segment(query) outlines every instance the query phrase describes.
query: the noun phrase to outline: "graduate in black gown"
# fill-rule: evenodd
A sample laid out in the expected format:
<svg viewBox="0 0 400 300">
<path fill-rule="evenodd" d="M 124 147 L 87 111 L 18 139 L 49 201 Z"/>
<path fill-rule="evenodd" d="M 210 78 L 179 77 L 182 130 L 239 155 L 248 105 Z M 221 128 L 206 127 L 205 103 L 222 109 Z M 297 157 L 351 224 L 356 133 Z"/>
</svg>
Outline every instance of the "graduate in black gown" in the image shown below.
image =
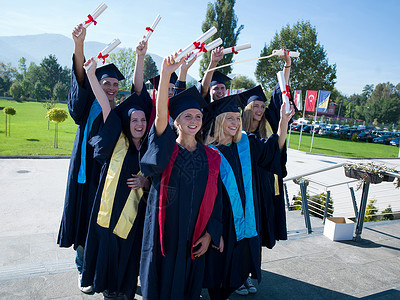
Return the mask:
<svg viewBox="0 0 400 300">
<path fill-rule="evenodd" d="M 69 247 L 73 245 L 74 249 L 77 250 L 76 263 L 80 277 L 82 270 L 83 250 L 86 240 L 87 231 L 92 207 L 100 176 L 101 166 L 93 157 L 93 149 L 88 142 L 92 137 L 96 135 L 103 124 L 103 117 L 101 113 L 101 108 L 95 98 L 83 68 L 84 60 L 84 55 L 83 51 L 86 29 L 81 26 L 75 27 L 72 34 L 75 46 L 71 76 L 71 85 L 68 97 L 68 107 L 70 115 L 78 126 L 70 160 L 64 206 L 57 242 L 60 247 Z M 115 65 L 111 64 L 97 69 L 96 75 L 110 103 L 111 107 L 115 106 L 115 97 L 118 91 L 118 82 L 124 78 Z M 79 286 L 83 292 L 91 292 L 91 288 L 83 288 Z M 75 36 L 80 32 L 79 38 Z"/>
<path fill-rule="evenodd" d="M 207 263 L 204 286 L 208 288 L 211 300 L 222 299 L 227 299 L 231 293 L 243 284 L 250 274 L 259 281 L 261 280 L 261 238 L 262 232 L 260 210 L 261 206 L 257 182 L 258 174 L 258 168 L 269 170 L 280 157 L 280 151 L 283 147 L 285 142 L 288 123 L 292 113 L 282 115 L 277 134 L 273 135 L 268 139 L 260 139 L 254 135 L 249 135 L 241 131 L 241 116 L 237 105 L 239 96 L 233 95 L 215 101 L 208 105 L 205 112 L 207 120 L 213 120 L 205 142 L 220 152 L 221 156 L 221 166 L 220 175 L 223 182 L 223 215 L 224 225 L 223 229 L 224 251 L 221 253 L 212 249 L 207 254 Z"/>
<path fill-rule="evenodd" d="M 143 300 L 199 299 L 203 282 L 205 259 L 204 255 L 211 245 L 222 251 L 221 237 L 222 231 L 222 204 L 219 192 L 221 185 L 219 174 L 220 157 L 218 152 L 197 142 L 196 135 L 201 130 L 202 120 L 202 107 L 206 104 L 195 87 L 186 90 L 171 98 L 168 106 L 168 91 L 169 77 L 181 63 L 174 63 L 172 55 L 163 59 L 157 103 L 156 119 L 149 133 L 147 151 L 141 160 L 141 169 L 144 175 L 153 177 L 149 194 L 144 226 L 140 276 Z M 178 134 L 178 138 L 168 124 L 168 113 L 173 118 Z"/>
<path fill-rule="evenodd" d="M 206 101 L 208 103 L 222 98 L 226 96 L 226 83 L 232 79 L 230 78 L 219 71 L 207 71 L 201 81 L 201 84 L 199 90 L 202 96 Z M 223 52 L 224 48 L 222 47 L 218 47 L 211 51 L 211 56 L 210 63 L 207 70 L 217 67 L 218 63 L 224 56 Z"/>
<path fill-rule="evenodd" d="M 112 299 L 124 296 L 128 299 L 134 299 L 137 285 L 137 279 L 139 271 L 141 246 L 147 193 L 150 186 L 149 180 L 142 176 L 139 167 L 139 151 L 145 151 L 145 145 L 141 145 L 146 132 L 146 121 L 149 117 L 152 107 L 152 102 L 134 93 L 112 111 L 109 103 L 94 74 L 96 63 L 91 59 L 87 62 L 91 67 L 86 71 L 93 90 L 102 108 L 104 125 L 97 135 L 91 138 L 89 142 L 94 148 L 94 156 L 102 165 L 100 180 L 94 203 L 85 247 L 82 280 L 82 286 L 93 285 L 93 292 L 104 292 L 106 299 Z"/>
</svg>

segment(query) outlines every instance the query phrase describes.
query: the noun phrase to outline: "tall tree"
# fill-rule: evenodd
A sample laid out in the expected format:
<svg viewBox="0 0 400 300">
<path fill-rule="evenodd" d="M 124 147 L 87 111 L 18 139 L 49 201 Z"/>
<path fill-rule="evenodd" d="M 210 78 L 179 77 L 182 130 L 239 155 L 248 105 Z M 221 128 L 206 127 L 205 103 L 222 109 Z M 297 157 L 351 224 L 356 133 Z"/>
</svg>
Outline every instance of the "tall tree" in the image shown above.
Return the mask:
<svg viewBox="0 0 400 300">
<path fill-rule="evenodd" d="M 135 66 L 136 60 L 136 55 L 135 51 L 131 48 L 123 48 L 116 52 L 109 55 L 108 63 L 114 63 L 120 71 L 124 76 L 126 80 L 119 82 L 119 90 L 128 90 L 130 91 L 132 83 L 133 77 L 133 71 Z"/>
<path fill-rule="evenodd" d="M 56 56 L 51 54 L 47 57 L 44 58 L 41 63 L 40 66 L 42 70 L 45 82 L 48 87 L 50 91 L 53 91 L 54 87 L 56 84 L 60 79 L 60 75 L 62 74 L 63 70 L 61 66 L 58 62 Z M 51 95 L 48 96 L 51 97 Z"/>
<path fill-rule="evenodd" d="M 150 55 L 146 54 L 144 61 L 144 65 L 143 70 L 144 75 L 143 76 L 145 81 L 158 75 L 158 70 L 156 64 Z"/>
<path fill-rule="evenodd" d="M 237 29 L 237 23 L 238 19 L 234 11 L 235 0 L 217 0 L 213 3 L 209 2 L 207 7 L 206 18 L 202 25 L 202 31 L 205 32 L 215 25 L 218 31 L 217 34 L 207 41 L 206 44 L 219 37 L 223 40 L 223 46 L 228 47 L 236 45 L 240 32 L 245 26 L 241 25 Z M 210 62 L 210 53 L 208 52 L 203 55 L 203 57 L 200 63 L 200 75 L 202 78 Z M 233 62 L 233 52 L 232 54 L 226 55 L 224 57 L 219 63 L 219 65 L 227 64 Z M 232 72 L 232 67 L 229 66 L 218 70 L 227 75 Z"/>
<path fill-rule="evenodd" d="M 400 120 L 400 91 L 397 87 L 392 84 L 388 82 L 389 83 L 383 83 L 377 84 L 371 95 L 368 99 L 366 104 L 365 109 L 367 121 L 372 121 L 373 118 L 376 118 L 378 122 L 383 123 L 398 123 Z"/>
<path fill-rule="evenodd" d="M 21 71 L 23 78 L 24 79 L 25 79 L 27 71 L 26 60 L 26 58 L 25 57 L 21 57 L 18 62 L 19 62 L 18 66 L 20 71 Z"/>
<path fill-rule="evenodd" d="M 300 51 L 300 57 L 292 60 L 292 70 L 290 78 L 290 85 L 297 89 L 306 90 L 332 90 L 334 86 L 336 77 L 336 64 L 331 65 L 328 63 L 327 54 L 323 47 L 317 40 L 317 33 L 316 28 L 311 25 L 309 21 L 299 21 L 293 26 L 288 25 L 282 28 L 280 32 L 276 33 L 269 45 L 265 45 L 261 52 L 261 56 L 265 56 L 271 54 L 272 50 L 282 48 Z M 282 60 L 275 58 L 260 60 L 257 65 L 255 73 L 256 78 L 266 90 L 272 90 L 277 82 L 276 73 L 282 69 Z"/>
</svg>

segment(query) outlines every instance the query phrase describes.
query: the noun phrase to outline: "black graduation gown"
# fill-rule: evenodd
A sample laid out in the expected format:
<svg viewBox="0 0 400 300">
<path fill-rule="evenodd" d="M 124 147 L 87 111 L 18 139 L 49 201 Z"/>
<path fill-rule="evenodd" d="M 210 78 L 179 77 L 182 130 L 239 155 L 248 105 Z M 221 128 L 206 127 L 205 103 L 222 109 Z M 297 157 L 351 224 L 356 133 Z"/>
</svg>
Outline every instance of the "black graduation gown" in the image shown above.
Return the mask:
<svg viewBox="0 0 400 300">
<path fill-rule="evenodd" d="M 57 242 L 60 247 L 69 247 L 73 245 L 75 250 L 79 245 L 84 246 L 85 244 L 90 215 L 100 176 L 101 166 L 93 157 L 93 148 L 86 142 L 86 184 L 78 183 L 78 174 L 81 162 L 81 151 L 85 128 L 88 118 L 90 109 L 95 98 L 86 75 L 82 87 L 78 84 L 73 65 L 71 75 L 71 85 L 68 97 L 68 107 L 70 115 L 78 126 L 70 160 L 64 206 Z M 91 130 L 88 135 L 87 142 L 91 138 L 96 135 L 103 124 L 103 118 L 101 112 L 93 123 Z"/>
<path fill-rule="evenodd" d="M 203 281 L 205 261 L 205 255 L 191 260 L 192 238 L 200 206 L 202 202 L 208 176 L 208 161 L 203 145 L 198 143 L 196 151 L 190 152 L 178 145 L 179 151 L 173 166 L 168 186 L 165 214 L 164 233 L 164 246 L 165 256 L 162 255 L 160 244 L 160 232 L 158 220 L 160 187 L 161 175 L 169 162 L 176 142 L 176 137 L 171 127 L 167 126 L 165 131 L 161 136 L 157 137 L 153 126 L 149 133 L 149 140 L 148 149 L 141 161 L 141 170 L 145 176 L 152 176 L 153 181 L 149 194 L 144 227 L 140 274 L 143 299 L 150 300 L 178 299 L 182 300 L 189 299 L 199 299 Z M 211 242 L 218 246 L 222 230 L 222 199 L 218 191 L 212 214 L 205 228 L 212 238 Z"/>
<path fill-rule="evenodd" d="M 93 292 L 101 292 L 107 289 L 109 293 L 123 293 L 130 299 L 134 299 L 139 271 L 143 226 L 146 205 L 145 198 L 147 193 L 144 193 L 139 203 L 137 214 L 133 226 L 126 239 L 120 237 L 113 233 L 131 189 L 126 182 L 131 175 L 139 173 L 139 153 L 131 142 L 123 161 L 113 204 L 109 228 L 104 228 L 97 223 L 97 219 L 106 178 L 114 148 L 121 132 L 121 121 L 115 112 L 111 111 L 102 129 L 97 136 L 93 137 L 90 141 L 94 148 L 94 156 L 102 164 L 101 179 L 97 192 L 91 216 L 87 239 L 85 247 L 82 280 L 82 286 L 93 285 Z"/>
<path fill-rule="evenodd" d="M 224 249 L 223 254 L 214 249 L 210 249 L 207 254 L 206 261 L 206 270 L 204 282 L 204 287 L 209 288 L 223 287 L 227 289 L 240 287 L 250 274 L 260 282 L 261 280 L 261 242 L 260 235 L 262 231 L 261 224 L 260 205 L 260 197 L 259 186 L 257 182 L 259 168 L 270 169 L 273 162 L 279 154 L 278 136 L 274 135 L 267 140 L 257 138 L 255 135 L 248 135 L 249 139 L 251 156 L 252 172 L 253 196 L 256 226 L 258 235 L 251 238 L 247 238 L 237 241 L 231 204 L 228 193 L 223 185 L 223 227 Z M 218 148 L 228 161 L 234 173 L 241 198 L 243 206 L 246 201 L 241 166 L 236 143 L 233 143 L 229 146 L 219 145 Z"/>
</svg>

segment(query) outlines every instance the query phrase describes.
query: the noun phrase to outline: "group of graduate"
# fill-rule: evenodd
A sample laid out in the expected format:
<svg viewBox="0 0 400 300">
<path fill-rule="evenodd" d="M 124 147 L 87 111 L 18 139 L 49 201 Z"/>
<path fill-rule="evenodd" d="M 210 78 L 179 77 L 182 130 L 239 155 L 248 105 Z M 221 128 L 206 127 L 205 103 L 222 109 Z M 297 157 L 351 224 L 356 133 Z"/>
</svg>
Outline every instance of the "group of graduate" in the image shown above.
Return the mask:
<svg viewBox="0 0 400 300">
<path fill-rule="evenodd" d="M 164 58 L 159 76 L 149 79 L 157 93 L 156 99 L 149 94 L 144 83 L 143 72 L 144 59 L 147 51 L 147 41 L 141 40 L 136 48 L 136 60 L 131 95 L 116 107 L 115 102 L 119 82 L 125 78 L 113 64 L 98 67 L 94 57 L 85 60 L 84 47 L 86 29 L 79 25 L 72 32 L 75 47 L 68 104 L 70 114 L 78 126 L 70 162 L 64 208 L 58 239 L 60 247 L 75 247 L 79 286 L 84 293 L 102 292 L 105 299 L 134 299 L 139 277 L 143 299 L 199 299 L 203 287 L 208 289 L 210 299 L 227 299 L 231 293 L 253 287 L 249 276 L 261 282 L 261 246 L 272 248 L 276 242 L 287 238 L 282 178 L 286 176 L 286 150 L 285 143 L 288 124 L 295 111 L 292 103 L 290 112 L 286 113 L 279 86 L 275 87 L 269 105 L 265 107 L 267 100 L 260 85 L 240 94 L 227 96 L 225 83 L 230 78 L 217 71 L 206 72 L 200 86 L 186 89 L 186 74 L 194 61 L 175 61 L 176 53 Z M 209 69 L 216 67 L 223 56 L 222 47 L 212 50 Z M 283 70 L 287 83 L 290 75 L 291 59 L 286 53 L 282 58 L 285 62 Z M 179 76 L 174 72 L 179 68 Z"/>
</svg>

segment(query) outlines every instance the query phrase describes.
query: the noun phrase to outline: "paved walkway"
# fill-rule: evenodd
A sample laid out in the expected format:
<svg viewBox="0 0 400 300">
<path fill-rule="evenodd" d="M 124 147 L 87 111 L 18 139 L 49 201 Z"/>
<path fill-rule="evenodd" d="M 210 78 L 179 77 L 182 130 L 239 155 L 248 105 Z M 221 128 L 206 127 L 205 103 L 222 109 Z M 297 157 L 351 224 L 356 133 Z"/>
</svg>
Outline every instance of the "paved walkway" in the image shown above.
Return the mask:
<svg viewBox="0 0 400 300">
<path fill-rule="evenodd" d="M 84 295 L 77 289 L 77 274 L 74 264 L 74 251 L 70 249 L 60 249 L 56 244 L 57 233 L 63 206 L 68 159 L 0 159 L 0 299 L 103 299 L 102 295 Z M 322 234 L 323 228 L 320 219 L 313 219 L 313 233 L 309 235 L 305 233 L 304 221 L 298 212 L 288 212 L 289 239 L 278 243 L 272 250 L 263 249 L 263 280 L 256 295 L 246 296 L 232 295 L 230 299 L 358 299 L 400 299 L 400 221 L 367 223 L 364 228 L 361 242 L 332 242 Z M 290 176 L 331 164 L 342 159 L 309 155 L 290 149 L 288 167 Z M 400 160 L 387 160 L 392 165 L 400 165 Z M 206 291 L 202 298 L 208 299 Z M 143 299 L 138 294 L 137 299 Z"/>
</svg>

